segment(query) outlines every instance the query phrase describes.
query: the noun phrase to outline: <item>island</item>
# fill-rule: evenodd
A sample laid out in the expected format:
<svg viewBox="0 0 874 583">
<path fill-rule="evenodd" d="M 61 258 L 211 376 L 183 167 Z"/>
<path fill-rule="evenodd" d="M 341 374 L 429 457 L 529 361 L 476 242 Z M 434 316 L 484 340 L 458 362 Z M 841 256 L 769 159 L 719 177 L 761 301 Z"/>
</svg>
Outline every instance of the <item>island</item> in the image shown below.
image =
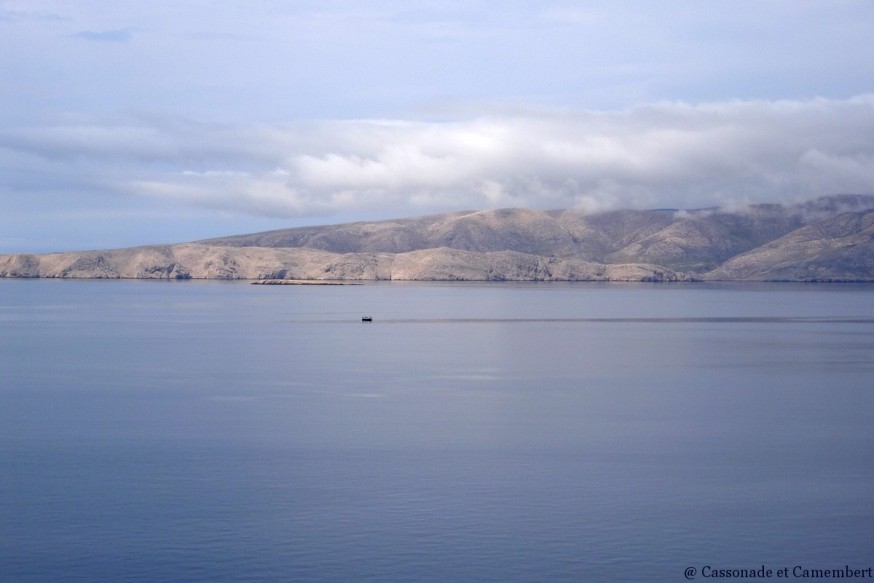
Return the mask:
<svg viewBox="0 0 874 583">
<path fill-rule="evenodd" d="M 604 281 L 639 282 L 744 281 L 874 281 L 874 195 L 833 195 L 793 204 L 754 204 L 736 208 L 678 209 L 630 209 L 591 213 L 576 209 L 554 210 L 507 209 L 457 212 L 410 218 L 293 228 L 170 245 L 155 245 L 124 249 L 0 255 L 0 278 L 244 279 L 266 284 L 294 284 L 388 280 L 395 281 Z"/>
</svg>

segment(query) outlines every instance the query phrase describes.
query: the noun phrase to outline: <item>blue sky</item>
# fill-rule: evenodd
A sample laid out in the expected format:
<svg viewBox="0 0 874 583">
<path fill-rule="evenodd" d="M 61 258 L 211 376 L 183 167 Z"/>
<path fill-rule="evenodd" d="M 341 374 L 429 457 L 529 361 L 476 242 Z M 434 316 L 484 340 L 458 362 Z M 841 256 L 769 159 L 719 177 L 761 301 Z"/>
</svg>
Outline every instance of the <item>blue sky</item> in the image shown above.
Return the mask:
<svg viewBox="0 0 874 583">
<path fill-rule="evenodd" d="M 796 0 L 551 2 L 411 1 L 406 2 L 161 0 L 149 2 L 0 0 L 0 253 L 115 247 L 179 241 L 292 226 L 508 206 L 539 208 L 693 207 L 801 200 L 825 194 L 874 191 L 874 4 L 868 0 Z"/>
</svg>

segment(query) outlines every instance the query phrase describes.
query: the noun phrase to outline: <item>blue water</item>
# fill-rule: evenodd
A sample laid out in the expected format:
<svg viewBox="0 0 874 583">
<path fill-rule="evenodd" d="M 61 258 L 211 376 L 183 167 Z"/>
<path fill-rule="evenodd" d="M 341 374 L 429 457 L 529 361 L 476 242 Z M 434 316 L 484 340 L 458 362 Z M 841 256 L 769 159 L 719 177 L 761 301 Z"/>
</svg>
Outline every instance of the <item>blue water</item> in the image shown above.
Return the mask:
<svg viewBox="0 0 874 583">
<path fill-rule="evenodd" d="M 0 581 L 683 581 L 685 568 L 874 567 L 874 287 L 861 285 L 460 284 L 388 283 L 354 286 L 253 286 L 246 283 L 0 280 Z"/>
</svg>

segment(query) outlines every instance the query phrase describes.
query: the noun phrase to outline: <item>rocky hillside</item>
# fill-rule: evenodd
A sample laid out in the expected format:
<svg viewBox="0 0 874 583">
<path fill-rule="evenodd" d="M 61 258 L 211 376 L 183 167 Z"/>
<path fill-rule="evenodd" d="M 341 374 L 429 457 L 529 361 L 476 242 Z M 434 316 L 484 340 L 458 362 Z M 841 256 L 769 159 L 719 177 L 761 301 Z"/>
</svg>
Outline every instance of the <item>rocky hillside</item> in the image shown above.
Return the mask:
<svg viewBox="0 0 874 583">
<path fill-rule="evenodd" d="M 0 255 L 0 277 L 296 279 L 327 280 L 530 280 L 608 281 L 769 280 L 812 281 L 874 281 L 874 196 L 844 195 L 827 197 L 796 205 L 754 205 L 740 209 L 666 210 L 623 210 L 592 214 L 574 210 L 538 211 L 515 209 L 461 212 L 405 219 L 288 229 L 173 245 L 114 250 L 44 254 Z"/>
</svg>

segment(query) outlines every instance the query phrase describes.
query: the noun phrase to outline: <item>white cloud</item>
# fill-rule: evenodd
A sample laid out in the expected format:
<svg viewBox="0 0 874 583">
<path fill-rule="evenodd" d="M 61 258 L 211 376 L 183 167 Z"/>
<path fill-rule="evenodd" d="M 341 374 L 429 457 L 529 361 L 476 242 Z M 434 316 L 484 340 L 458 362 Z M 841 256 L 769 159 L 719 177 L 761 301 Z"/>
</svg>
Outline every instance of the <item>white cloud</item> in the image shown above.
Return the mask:
<svg viewBox="0 0 874 583">
<path fill-rule="evenodd" d="M 604 20 L 604 15 L 599 11 L 590 9 L 582 9 L 577 7 L 571 8 L 560 8 L 552 7 L 541 12 L 540 17 L 543 22 L 572 25 L 585 25 L 598 23 Z"/>
<path fill-rule="evenodd" d="M 131 40 L 136 29 L 128 27 L 116 29 L 99 31 L 81 31 L 75 34 L 76 37 L 81 39 L 95 42 L 114 43 L 126 43 Z"/>
<path fill-rule="evenodd" d="M 287 126 L 236 127 L 139 119 L 127 123 L 25 128 L 0 133 L 0 146 L 29 161 L 31 175 L 40 174 L 43 188 L 63 193 L 65 181 L 75 174 L 79 190 L 89 183 L 100 190 L 228 212 L 273 217 L 324 217 L 336 214 L 403 215 L 452 210 L 512 206 L 539 208 L 577 207 L 592 210 L 620 207 L 703 207 L 729 203 L 795 200 L 839 192 L 874 193 L 874 95 L 845 100 L 768 101 L 734 101 L 703 104 L 663 103 L 613 112 L 532 109 L 444 122 L 381 120 L 326 121 Z"/>
<path fill-rule="evenodd" d="M 128 228 L 156 229 L 155 216 L 175 217 L 185 238 L 194 216 L 219 229 L 232 226 L 348 219 L 499 206 L 607 208 L 621 206 L 691 206 L 812 196 L 835 191 L 872 191 L 872 97 L 845 98 L 871 90 L 874 60 L 867 58 L 874 15 L 870 0 L 679 2 L 551 0 L 545 3 L 512 0 L 500 6 L 481 0 L 251 2 L 247 3 L 3 0 L 0 9 L 0 220 L 29 240 L 41 238 L 43 217 L 52 212 L 131 211 Z M 67 230 L 97 233 L 120 222 L 83 221 Z"/>
</svg>

